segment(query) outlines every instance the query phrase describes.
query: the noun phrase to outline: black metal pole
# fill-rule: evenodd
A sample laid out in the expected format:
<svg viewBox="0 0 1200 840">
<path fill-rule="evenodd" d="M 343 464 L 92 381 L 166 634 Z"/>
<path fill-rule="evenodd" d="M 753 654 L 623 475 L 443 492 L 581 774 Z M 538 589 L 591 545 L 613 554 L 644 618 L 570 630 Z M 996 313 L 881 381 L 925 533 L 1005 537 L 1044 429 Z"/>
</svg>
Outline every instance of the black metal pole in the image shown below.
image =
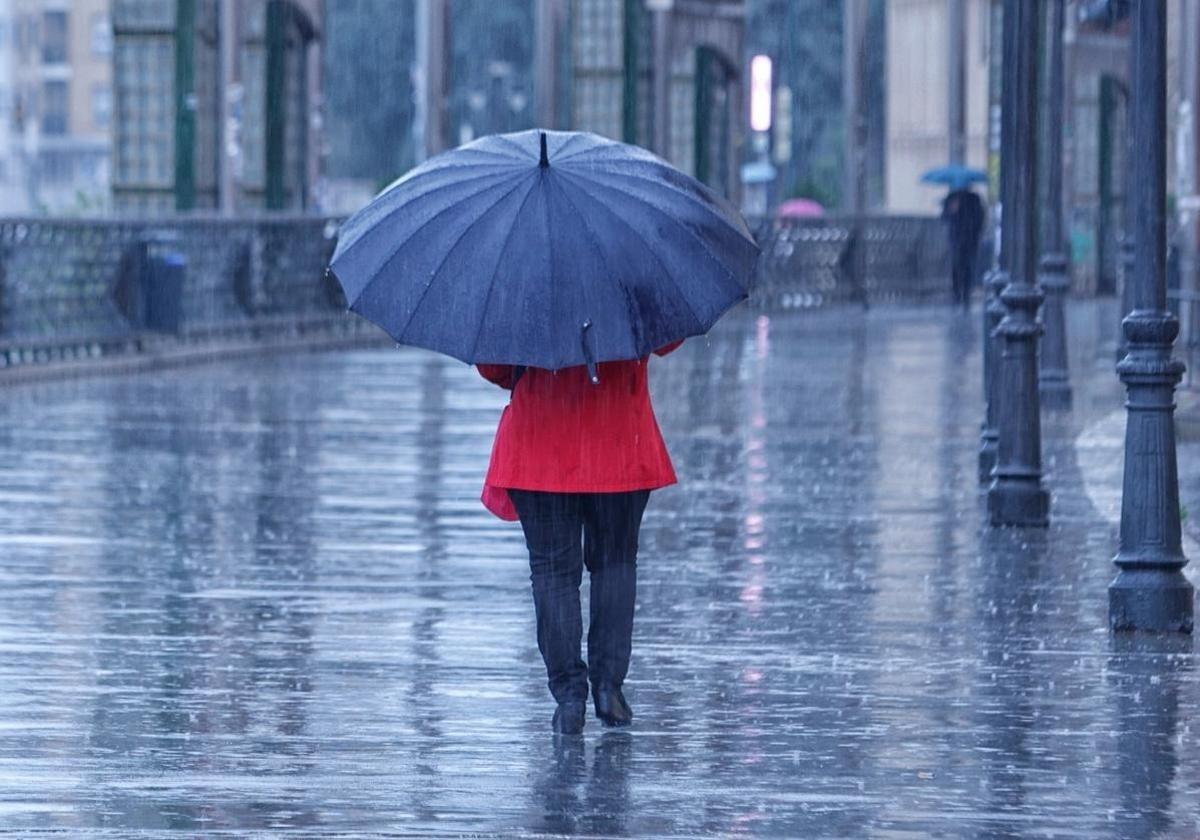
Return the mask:
<svg viewBox="0 0 1200 840">
<path fill-rule="evenodd" d="M 1135 108 L 1133 102 L 1134 79 L 1137 74 L 1135 36 L 1131 31 L 1128 44 L 1127 65 L 1125 140 L 1123 203 L 1123 228 L 1119 250 L 1121 286 L 1121 302 L 1119 313 L 1122 318 L 1133 309 L 1133 292 L 1135 268 L 1135 243 L 1136 233 L 1134 217 L 1134 199 L 1137 151 L 1136 144 Z M 1123 329 L 1118 331 L 1118 343 L 1115 359 L 1120 362 L 1128 352 L 1127 340 Z"/>
<path fill-rule="evenodd" d="M 1015 168 L 1013 156 L 1014 120 L 1016 109 L 1011 105 L 1016 83 L 1011 73 L 1017 34 L 1010 25 L 1012 0 L 1005 0 L 1002 8 L 1001 83 L 1000 224 L 997 233 L 1000 239 L 996 263 L 985 278 L 986 298 L 983 307 L 983 347 L 985 411 L 978 462 L 980 482 L 991 482 L 997 461 L 998 441 L 997 415 L 998 402 L 996 390 L 1000 355 L 1002 350 L 996 331 L 1006 311 L 999 294 L 1008 285 L 1011 253 L 1006 232 L 1006 214 L 1013 210 L 1014 205 L 1012 192 Z"/>
<path fill-rule="evenodd" d="M 1064 84 L 1063 73 L 1063 40 L 1066 0 L 1050 0 L 1051 5 L 1048 24 L 1047 145 L 1043 170 L 1046 178 L 1047 195 L 1040 282 L 1046 296 L 1042 311 L 1042 321 L 1045 331 L 1041 344 L 1039 386 L 1041 402 L 1044 407 L 1054 409 L 1070 408 L 1072 400 L 1067 351 L 1065 300 L 1070 284 L 1067 255 L 1064 249 L 1062 195 L 1063 169 Z"/>
<path fill-rule="evenodd" d="M 1109 588 L 1110 623 L 1111 629 L 1192 632 L 1194 590 L 1181 571 L 1187 560 L 1182 551 L 1174 414 L 1174 390 L 1184 371 L 1184 363 L 1172 358 L 1172 347 L 1180 326 L 1166 306 L 1166 4 L 1158 0 L 1140 0 L 1135 5 L 1133 27 L 1133 82 L 1131 89 L 1136 155 L 1132 182 L 1135 264 L 1130 293 L 1132 309 L 1121 323 L 1129 352 L 1116 368 L 1127 390 L 1127 417 L 1119 552 L 1114 561 L 1120 571 Z"/>
<path fill-rule="evenodd" d="M 999 296 L 1007 312 L 996 330 L 1003 347 L 996 378 L 998 447 L 997 462 L 988 496 L 989 517 L 994 526 L 1047 526 L 1049 497 L 1042 483 L 1040 409 L 1037 363 L 1038 342 L 1042 329 L 1036 317 L 1044 296 L 1037 284 L 1038 242 L 1037 184 L 1038 132 L 1038 33 L 1043 21 L 1043 0 L 1009 0 L 1006 6 L 1005 30 L 1012 26 L 1016 37 L 1012 70 L 1004 74 L 1013 76 L 1012 204 L 1005 208 L 1003 248 L 1010 249 L 1009 282 Z"/>
</svg>

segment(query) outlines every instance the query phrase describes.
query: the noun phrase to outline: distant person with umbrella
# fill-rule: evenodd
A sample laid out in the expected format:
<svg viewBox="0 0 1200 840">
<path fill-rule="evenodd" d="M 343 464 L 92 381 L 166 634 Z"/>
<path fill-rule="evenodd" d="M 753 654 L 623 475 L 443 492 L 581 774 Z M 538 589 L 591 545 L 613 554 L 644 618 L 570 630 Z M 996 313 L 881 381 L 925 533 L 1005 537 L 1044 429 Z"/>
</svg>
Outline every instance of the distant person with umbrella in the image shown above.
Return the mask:
<svg viewBox="0 0 1200 840">
<path fill-rule="evenodd" d="M 951 283 L 954 302 L 964 308 L 968 307 L 976 270 L 976 259 L 985 220 L 985 212 L 982 200 L 970 187 L 971 182 L 986 181 L 986 172 L 957 165 L 952 165 L 927 172 L 922 178 L 923 182 L 943 184 L 951 188 L 942 203 L 941 217 L 946 224 L 951 256 Z"/>
<path fill-rule="evenodd" d="M 742 218 L 725 200 L 647 151 L 586 133 L 530 131 L 483 138 L 429 160 L 389 187 L 343 226 L 331 264 L 352 309 L 385 329 L 398 342 L 432 349 L 477 366 L 481 375 L 512 393 L 500 420 L 482 500 L 500 518 L 520 521 L 529 553 L 538 642 L 557 707 L 550 723 L 556 734 L 579 734 L 584 726 L 589 681 L 596 715 L 605 725 L 628 725 L 633 715 L 621 689 L 630 664 L 639 526 L 650 493 L 677 480 L 650 404 L 647 358 L 671 352 L 686 337 L 705 334 L 725 311 L 746 296 L 759 251 Z M 581 658 L 582 624 L 579 589 L 585 565 L 592 580 L 587 663 Z"/>
</svg>

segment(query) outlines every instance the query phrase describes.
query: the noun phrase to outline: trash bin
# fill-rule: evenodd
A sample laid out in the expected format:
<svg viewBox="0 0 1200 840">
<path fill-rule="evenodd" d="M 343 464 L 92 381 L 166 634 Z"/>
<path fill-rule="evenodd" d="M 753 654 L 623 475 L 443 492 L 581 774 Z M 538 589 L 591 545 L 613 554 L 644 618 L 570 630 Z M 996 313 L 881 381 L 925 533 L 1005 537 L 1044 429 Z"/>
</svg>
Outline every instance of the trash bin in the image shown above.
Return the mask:
<svg viewBox="0 0 1200 840">
<path fill-rule="evenodd" d="M 163 332 L 178 333 L 183 321 L 183 298 L 187 264 L 186 256 L 176 248 L 177 238 L 168 236 L 153 236 L 145 238 L 140 284 L 142 296 L 142 325 L 148 329 Z"/>
<path fill-rule="evenodd" d="M 147 273 L 143 287 L 145 298 L 145 326 L 152 330 L 175 333 L 179 331 L 182 323 L 182 301 L 186 269 L 186 258 L 179 252 L 170 251 L 149 256 L 147 260 Z"/>
</svg>

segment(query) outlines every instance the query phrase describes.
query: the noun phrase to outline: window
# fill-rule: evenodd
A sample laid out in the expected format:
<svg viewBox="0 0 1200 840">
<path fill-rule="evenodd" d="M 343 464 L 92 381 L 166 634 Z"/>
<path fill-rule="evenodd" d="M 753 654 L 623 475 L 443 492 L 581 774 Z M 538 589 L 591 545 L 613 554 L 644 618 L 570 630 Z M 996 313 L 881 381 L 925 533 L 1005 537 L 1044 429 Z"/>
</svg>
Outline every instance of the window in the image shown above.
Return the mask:
<svg viewBox="0 0 1200 840">
<path fill-rule="evenodd" d="M 68 113 L 68 87 L 66 82 L 61 80 L 48 80 L 43 83 L 42 93 L 41 128 L 42 132 L 47 135 L 63 135 L 67 133 Z"/>
<path fill-rule="evenodd" d="M 94 55 L 99 56 L 111 56 L 113 44 L 113 35 L 111 22 L 108 15 L 102 12 L 92 14 L 91 23 L 91 48 Z"/>
<path fill-rule="evenodd" d="M 51 64 L 65 63 L 67 59 L 68 36 L 68 25 L 67 12 L 63 10 L 48 10 L 43 13 L 42 28 L 42 59 L 44 63 Z"/>
<path fill-rule="evenodd" d="M 108 129 L 111 123 L 112 109 L 112 91 L 109 85 L 97 82 L 92 89 L 92 109 L 94 126 L 99 129 Z"/>
</svg>

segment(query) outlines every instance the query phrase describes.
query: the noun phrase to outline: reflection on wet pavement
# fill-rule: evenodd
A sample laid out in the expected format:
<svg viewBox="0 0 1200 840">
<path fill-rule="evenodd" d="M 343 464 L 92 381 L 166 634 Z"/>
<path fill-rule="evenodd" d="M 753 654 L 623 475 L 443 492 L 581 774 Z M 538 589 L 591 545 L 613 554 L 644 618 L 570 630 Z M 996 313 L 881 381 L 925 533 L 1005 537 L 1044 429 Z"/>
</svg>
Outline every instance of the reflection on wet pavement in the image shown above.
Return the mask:
<svg viewBox="0 0 1200 840">
<path fill-rule="evenodd" d="M 656 406 L 682 482 L 653 496 L 643 532 L 635 656 L 627 692 L 638 716 L 631 731 L 605 731 L 592 719 L 582 740 L 554 741 L 547 730 L 551 707 L 534 639 L 527 561 L 518 526 L 492 519 L 476 501 L 503 395 L 463 365 L 413 350 L 304 355 L 10 389 L 0 417 L 0 833 L 97 837 L 204 836 L 272 830 L 293 834 L 874 837 L 1190 838 L 1200 834 L 1199 676 L 1191 640 L 1111 639 L 1105 625 L 1115 530 L 1084 487 L 1091 459 L 1113 454 L 1074 443 L 1096 412 L 1121 405 L 1115 382 L 1089 385 L 1087 348 L 1076 354 L 1076 414 L 1046 419 L 1046 453 L 1055 524 L 1045 533 L 985 529 L 974 471 L 980 414 L 976 323 L 933 308 L 762 315 L 745 310 L 653 367 Z"/>
</svg>

